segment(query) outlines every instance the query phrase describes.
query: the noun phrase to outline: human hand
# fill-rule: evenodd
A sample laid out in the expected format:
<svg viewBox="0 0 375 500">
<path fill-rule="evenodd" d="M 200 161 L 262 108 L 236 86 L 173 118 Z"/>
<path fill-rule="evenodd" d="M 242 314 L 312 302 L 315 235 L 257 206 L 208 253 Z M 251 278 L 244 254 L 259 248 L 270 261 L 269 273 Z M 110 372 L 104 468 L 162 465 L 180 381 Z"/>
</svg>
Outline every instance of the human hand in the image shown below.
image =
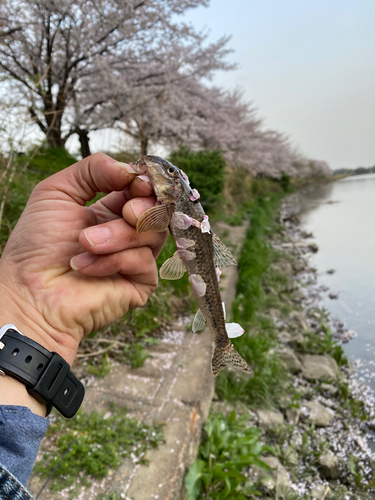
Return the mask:
<svg viewBox="0 0 375 500">
<path fill-rule="evenodd" d="M 135 176 L 132 166 L 117 162 L 104 154 L 97 153 L 42 181 L 34 190 L 20 218 L 7 243 L 0 261 L 0 324 L 13 323 L 23 333 L 51 351 L 57 352 L 72 365 L 80 340 L 91 332 L 110 324 L 124 315 L 132 308 L 144 305 L 157 284 L 157 270 L 155 260 L 165 242 L 166 234 L 154 233 L 137 234 L 135 227 L 140 214 L 155 204 L 151 186 Z M 86 202 L 94 198 L 97 192 L 110 193 L 91 206 L 86 208 Z M 105 238 L 100 244 L 99 237 Z"/>
</svg>

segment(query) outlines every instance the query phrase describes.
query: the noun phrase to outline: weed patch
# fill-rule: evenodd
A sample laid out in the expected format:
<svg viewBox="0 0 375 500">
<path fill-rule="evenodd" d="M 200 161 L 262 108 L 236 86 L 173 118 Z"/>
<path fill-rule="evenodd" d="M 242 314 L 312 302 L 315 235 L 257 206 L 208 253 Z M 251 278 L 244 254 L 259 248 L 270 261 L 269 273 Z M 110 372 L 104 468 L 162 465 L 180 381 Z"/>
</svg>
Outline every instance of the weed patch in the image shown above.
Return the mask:
<svg viewBox="0 0 375 500">
<path fill-rule="evenodd" d="M 199 498 L 209 498 L 213 500 L 221 500 L 228 499 L 245 500 L 248 496 L 258 495 L 260 492 L 256 484 L 248 478 L 249 466 L 257 466 L 268 470 L 270 468 L 260 459 L 260 455 L 273 450 L 268 446 L 259 443 L 260 432 L 258 428 L 248 427 L 248 420 L 246 415 L 236 416 L 234 410 L 227 418 L 220 414 L 211 415 L 204 429 L 204 436 L 199 451 L 199 457 L 190 468 L 185 480 L 188 500 L 195 500 Z"/>
<path fill-rule="evenodd" d="M 93 412 L 89 415 L 80 410 L 74 418 L 67 420 L 57 415 L 55 422 L 50 425 L 46 437 L 49 443 L 48 450 L 44 452 L 43 459 L 36 464 L 34 470 L 43 477 L 49 477 L 55 471 L 50 487 L 51 491 L 59 491 L 65 488 L 72 488 L 70 493 L 74 499 L 74 494 L 79 485 L 89 485 L 93 478 L 101 478 L 106 477 L 111 469 L 116 469 L 124 458 L 131 458 L 134 463 L 147 463 L 146 453 L 148 449 L 157 447 L 159 443 L 163 442 L 162 425 L 158 424 L 152 427 L 139 422 L 135 419 L 126 416 L 126 410 L 112 405 L 111 411 L 104 415 L 100 413 Z"/>
</svg>

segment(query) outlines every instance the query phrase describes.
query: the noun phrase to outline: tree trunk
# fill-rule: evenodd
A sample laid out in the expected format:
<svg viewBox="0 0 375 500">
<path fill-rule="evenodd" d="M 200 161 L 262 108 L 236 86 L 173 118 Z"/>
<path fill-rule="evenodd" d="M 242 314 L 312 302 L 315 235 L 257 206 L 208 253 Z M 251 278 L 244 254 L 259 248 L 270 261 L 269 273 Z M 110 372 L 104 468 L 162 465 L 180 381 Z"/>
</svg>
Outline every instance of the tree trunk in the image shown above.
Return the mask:
<svg viewBox="0 0 375 500">
<path fill-rule="evenodd" d="M 147 155 L 148 139 L 147 137 L 141 136 L 140 139 L 141 152 L 141 156 L 143 156 Z"/>
<path fill-rule="evenodd" d="M 91 152 L 89 144 L 89 134 L 88 130 L 78 128 L 74 131 L 78 134 L 81 148 L 81 152 L 82 158 L 84 158 L 91 155 Z"/>
<path fill-rule="evenodd" d="M 48 146 L 52 148 L 62 147 L 63 149 L 65 146 L 65 141 L 61 136 L 61 130 L 51 129 L 49 133 L 47 134 L 47 138 Z"/>
</svg>

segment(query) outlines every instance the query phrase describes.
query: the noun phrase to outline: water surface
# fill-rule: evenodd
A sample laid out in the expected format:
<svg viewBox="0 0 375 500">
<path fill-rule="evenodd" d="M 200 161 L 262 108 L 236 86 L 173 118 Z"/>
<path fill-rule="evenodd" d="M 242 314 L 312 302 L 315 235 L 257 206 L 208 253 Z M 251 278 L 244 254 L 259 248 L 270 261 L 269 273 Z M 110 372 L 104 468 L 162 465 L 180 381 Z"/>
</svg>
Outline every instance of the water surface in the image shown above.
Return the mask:
<svg viewBox="0 0 375 500">
<path fill-rule="evenodd" d="M 300 199 L 302 207 L 301 224 L 303 229 L 313 233 L 314 241 L 319 245 L 319 252 L 309 259 L 313 266 L 317 268 L 319 274 L 318 283 L 327 285 L 330 290 L 323 295 L 323 305 L 331 311 L 332 315 L 344 321 L 346 327 L 357 332 L 358 336 L 349 343 L 343 346 L 347 355 L 352 361 L 359 358 L 364 361 L 358 369 L 360 377 L 365 376 L 371 387 L 375 390 L 375 173 L 366 175 L 349 177 L 326 185 L 306 188 L 301 194 Z M 338 300 L 328 299 L 328 292 L 339 292 Z M 335 274 L 327 274 L 328 269 L 335 269 Z"/>
</svg>

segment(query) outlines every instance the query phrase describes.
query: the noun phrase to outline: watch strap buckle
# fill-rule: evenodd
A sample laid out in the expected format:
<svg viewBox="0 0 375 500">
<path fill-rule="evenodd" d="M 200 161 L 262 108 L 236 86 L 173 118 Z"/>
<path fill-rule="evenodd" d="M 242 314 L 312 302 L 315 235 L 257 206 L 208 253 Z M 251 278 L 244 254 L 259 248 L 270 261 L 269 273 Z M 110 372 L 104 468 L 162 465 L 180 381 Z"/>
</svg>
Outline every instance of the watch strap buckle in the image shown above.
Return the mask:
<svg viewBox="0 0 375 500">
<path fill-rule="evenodd" d="M 32 387 L 28 389 L 29 393 L 38 395 L 48 403 L 52 404 L 64 417 L 69 418 L 75 415 L 83 400 L 85 392 L 84 387 L 80 381 L 71 373 L 69 364 L 58 354 L 53 351 L 52 357 L 43 372 L 37 383 Z"/>
</svg>

